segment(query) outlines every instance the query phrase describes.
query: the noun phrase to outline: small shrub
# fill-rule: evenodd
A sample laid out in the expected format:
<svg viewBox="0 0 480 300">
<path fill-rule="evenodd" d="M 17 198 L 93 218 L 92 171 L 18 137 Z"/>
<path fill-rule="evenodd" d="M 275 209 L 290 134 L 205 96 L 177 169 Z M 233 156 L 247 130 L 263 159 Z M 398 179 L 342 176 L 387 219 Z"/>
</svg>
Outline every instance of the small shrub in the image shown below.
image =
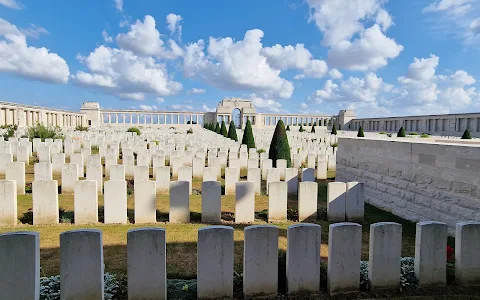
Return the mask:
<svg viewBox="0 0 480 300">
<path fill-rule="evenodd" d="M 386 132 L 379 132 L 379 134 L 380 134 L 384 135 L 388 133 Z"/>
<path fill-rule="evenodd" d="M 267 151 L 264 149 L 258 149 L 257 152 L 259 154 L 264 153 Z"/>
<path fill-rule="evenodd" d="M 286 130 L 286 131 L 290 131 L 290 129 L 289 125 L 287 125 Z"/>
<path fill-rule="evenodd" d="M 410 132 L 409 135 L 418 135 L 418 133 L 416 132 Z"/>
<path fill-rule="evenodd" d="M 64 137 L 61 133 L 61 129 L 57 126 L 58 127 L 47 127 L 42 124 L 38 123 L 37 124 L 33 126 L 28 128 L 27 133 L 29 139 L 32 140 L 35 138 L 39 138 L 43 141 L 45 141 L 45 139 L 59 139 Z"/>
<path fill-rule="evenodd" d="M 357 137 L 364 137 L 364 132 L 362 126 L 360 126 L 357 134 Z"/>
<path fill-rule="evenodd" d="M 406 133 L 403 127 L 401 127 L 398 132 L 397 135 L 397 137 L 406 137 Z"/>
<path fill-rule="evenodd" d="M 468 129 L 466 129 L 463 134 L 461 138 L 462 139 L 472 139 L 470 132 Z"/>
<path fill-rule="evenodd" d="M 137 134 L 138 135 L 142 134 L 141 133 L 139 129 L 135 127 L 130 127 L 132 128 L 128 128 L 127 131 L 128 132 L 132 132 Z"/>
<path fill-rule="evenodd" d="M 25 190 L 26 194 L 31 194 L 32 192 L 32 184 L 31 182 L 27 182 L 25 185 Z"/>
<path fill-rule="evenodd" d="M 417 287 L 418 281 L 415 276 L 414 267 L 414 257 L 403 257 L 401 260 L 401 288 L 412 287 Z M 360 266 L 360 290 L 370 290 L 370 284 L 368 278 L 368 261 L 361 261 Z"/>
<path fill-rule="evenodd" d="M 299 132 L 304 132 L 303 126 L 301 125 L 299 129 Z"/>
<path fill-rule="evenodd" d="M 75 131 L 88 131 L 89 129 L 89 127 L 85 126 L 84 126 L 79 125 L 75 127 Z"/>
<path fill-rule="evenodd" d="M 187 134 L 193 134 L 193 129 L 191 128 L 187 130 Z"/>
<path fill-rule="evenodd" d="M 423 138 L 428 138 L 431 136 L 429 134 L 425 133 L 423 133 L 423 135 L 422 133 L 420 137 Z"/>
<path fill-rule="evenodd" d="M 97 145 L 92 145 L 91 148 L 91 154 L 99 154 L 99 146 Z"/>
<path fill-rule="evenodd" d="M 332 142 L 331 147 L 335 148 L 339 146 L 338 145 L 337 143 L 333 143 Z"/>
<path fill-rule="evenodd" d="M 15 124 L 16 125 L 10 125 L 6 126 L 6 132 L 2 135 L 4 139 L 8 139 L 14 137 L 16 132 L 18 128 L 19 127 Z"/>
</svg>

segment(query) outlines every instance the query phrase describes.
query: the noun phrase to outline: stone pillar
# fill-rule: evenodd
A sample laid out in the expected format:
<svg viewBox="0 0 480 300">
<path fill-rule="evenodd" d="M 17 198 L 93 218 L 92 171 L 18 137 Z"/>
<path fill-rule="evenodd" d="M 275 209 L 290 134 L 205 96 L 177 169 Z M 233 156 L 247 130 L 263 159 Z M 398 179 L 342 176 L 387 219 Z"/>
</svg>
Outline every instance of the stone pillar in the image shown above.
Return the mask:
<svg viewBox="0 0 480 300">
<path fill-rule="evenodd" d="M 286 276 L 287 282 L 287 292 L 289 296 L 301 293 L 308 292 L 318 293 L 320 288 L 320 258 L 321 236 L 321 226 L 314 224 L 296 224 L 288 227 L 287 232 Z"/>
<path fill-rule="evenodd" d="M 93 229 L 83 229 L 81 230 L 75 230 L 64 232 L 60 234 L 60 274 L 61 278 L 60 285 L 60 299 L 77 299 L 81 300 L 94 299 L 104 299 L 104 268 L 102 238 L 102 231 Z"/>
<path fill-rule="evenodd" d="M 4 299 L 39 299 L 40 293 L 40 242 L 39 233 L 35 232 L 15 232 L 0 235 L 0 285 L 1 297 Z"/>
<path fill-rule="evenodd" d="M 128 299 L 137 300 L 144 299 L 167 299 L 166 266 L 166 233 L 164 228 L 141 228 L 137 229 L 129 230 L 127 234 L 127 254 L 128 288 Z"/>
<path fill-rule="evenodd" d="M 445 285 L 446 281 L 446 265 L 447 259 L 446 255 L 447 237 L 447 231 L 448 227 L 445 223 L 435 222 L 421 222 L 416 224 L 415 253 L 415 261 L 414 265 L 415 271 L 415 275 L 418 280 L 419 286 L 434 285 Z"/>
<path fill-rule="evenodd" d="M 209 226 L 198 229 L 197 260 L 197 297 L 201 299 L 219 299 L 224 297 L 233 298 L 234 244 L 233 236 L 234 234 L 234 228 L 227 226 Z"/>
</svg>

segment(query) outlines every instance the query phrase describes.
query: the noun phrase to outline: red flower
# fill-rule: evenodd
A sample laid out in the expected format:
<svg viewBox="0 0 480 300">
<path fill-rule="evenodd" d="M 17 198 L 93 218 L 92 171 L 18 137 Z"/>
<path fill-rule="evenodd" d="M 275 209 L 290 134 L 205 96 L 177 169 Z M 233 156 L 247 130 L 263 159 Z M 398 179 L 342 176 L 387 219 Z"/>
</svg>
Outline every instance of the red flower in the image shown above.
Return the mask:
<svg viewBox="0 0 480 300">
<path fill-rule="evenodd" d="M 454 249 L 451 247 L 447 245 L 447 250 L 446 248 L 447 254 L 447 261 L 451 261 L 454 260 Z"/>
</svg>

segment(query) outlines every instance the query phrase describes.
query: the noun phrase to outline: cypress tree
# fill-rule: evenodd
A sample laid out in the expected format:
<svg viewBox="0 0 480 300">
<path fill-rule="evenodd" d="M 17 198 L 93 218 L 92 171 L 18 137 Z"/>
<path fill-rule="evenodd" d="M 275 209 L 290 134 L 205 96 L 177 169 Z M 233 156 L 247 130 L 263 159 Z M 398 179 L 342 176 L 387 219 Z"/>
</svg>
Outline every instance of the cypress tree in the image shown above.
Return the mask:
<svg viewBox="0 0 480 300">
<path fill-rule="evenodd" d="M 236 132 L 235 124 L 233 120 L 230 123 L 228 133 L 228 138 L 229 138 L 237 142 L 238 140 L 238 138 Z"/>
<path fill-rule="evenodd" d="M 405 131 L 403 127 L 401 127 L 398 132 L 397 135 L 397 137 L 406 137 L 406 135 Z"/>
<path fill-rule="evenodd" d="M 315 125 L 312 125 L 311 133 L 315 133 Z"/>
<path fill-rule="evenodd" d="M 299 131 L 300 132 L 304 132 L 303 125 L 301 125 Z"/>
<path fill-rule="evenodd" d="M 248 145 L 247 146 L 248 149 L 253 148 L 255 148 L 255 142 L 251 124 L 249 119 L 248 119 L 245 127 L 243 136 L 242 140 L 242 144 Z"/>
<path fill-rule="evenodd" d="M 226 126 L 224 121 L 222 121 L 221 125 L 220 134 L 224 136 L 225 137 L 227 137 L 227 133 L 228 135 L 227 131 Z"/>
<path fill-rule="evenodd" d="M 466 129 L 463 134 L 461 138 L 462 139 L 472 139 L 470 132 L 468 129 Z"/>
<path fill-rule="evenodd" d="M 286 131 L 290 131 L 290 129 L 289 125 L 287 125 L 286 130 Z"/>
<path fill-rule="evenodd" d="M 217 121 L 216 126 L 214 131 L 219 134 L 220 134 L 220 125 Z"/>
<path fill-rule="evenodd" d="M 282 120 L 279 120 L 277 124 L 271 141 L 269 153 L 269 157 L 272 161 L 273 167 L 276 167 L 276 161 L 279 159 L 285 159 L 287 162 L 287 168 L 291 168 L 291 158 L 290 149 L 284 123 Z"/>
<path fill-rule="evenodd" d="M 364 132 L 362 126 L 360 126 L 358 132 L 357 137 L 364 137 Z"/>
<path fill-rule="evenodd" d="M 337 135 L 337 131 L 336 126 L 334 123 L 332 129 L 331 134 L 333 135 Z"/>
</svg>

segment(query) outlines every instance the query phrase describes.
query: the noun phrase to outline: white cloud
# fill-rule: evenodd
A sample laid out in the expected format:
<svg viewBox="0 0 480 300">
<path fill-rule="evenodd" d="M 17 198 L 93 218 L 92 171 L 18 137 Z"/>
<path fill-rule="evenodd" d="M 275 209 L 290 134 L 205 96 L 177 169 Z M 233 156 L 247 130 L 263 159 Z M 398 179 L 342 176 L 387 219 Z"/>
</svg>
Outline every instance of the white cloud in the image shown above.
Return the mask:
<svg viewBox="0 0 480 300">
<path fill-rule="evenodd" d="M 414 58 L 414 62 L 410 65 L 408 69 L 407 76 L 409 79 L 421 81 L 429 80 L 435 75 L 436 69 L 439 63 L 439 57 L 431 54 L 429 58 L 421 58 L 423 59 Z"/>
<path fill-rule="evenodd" d="M 105 42 L 108 43 L 113 42 L 113 38 L 110 36 L 106 30 L 103 30 L 102 32 L 102 36 Z"/>
<path fill-rule="evenodd" d="M 98 88 L 107 93 L 119 96 L 118 97 L 136 100 L 143 100 L 146 94 L 151 94 L 159 96 L 167 96 L 176 94 L 182 90 L 182 84 L 173 80 L 169 75 L 165 66 L 151 57 L 144 57 L 138 56 L 129 51 L 107 47 L 102 45 L 96 49 L 87 56 L 78 56 L 79 61 L 83 63 L 89 72 L 78 71 L 73 77 L 76 83 L 86 86 Z"/>
<path fill-rule="evenodd" d="M 334 68 L 335 69 L 330 70 L 329 74 L 332 79 L 340 79 L 344 76 L 343 75 L 338 69 Z"/>
<path fill-rule="evenodd" d="M 32 78 L 38 80 L 56 83 L 67 83 L 70 74 L 68 66 L 65 60 L 56 53 L 51 53 L 46 47 L 38 48 L 27 45 L 26 34 L 22 32 L 14 25 L 5 20 L 0 18 L 0 72 L 5 72 L 28 78 Z"/>
<path fill-rule="evenodd" d="M 364 30 L 363 22 L 374 21 L 382 25 L 383 30 L 387 30 L 392 23 L 389 13 L 382 8 L 382 4 L 387 1 L 381 0 L 351 0 L 347 1 L 329 0 L 306 0 L 310 10 L 310 16 L 309 21 L 314 21 L 317 26 L 324 35 L 323 44 L 327 46 L 332 46 L 337 44 L 342 41 L 349 40 L 356 34 Z"/>
<path fill-rule="evenodd" d="M 437 28 L 441 28 L 440 35 L 445 36 L 452 32 L 458 39 L 462 39 L 465 45 L 472 45 L 480 42 L 480 18 L 478 18 L 480 11 L 480 2 L 477 0 L 437 0 L 432 2 L 423 9 L 423 12 L 427 14 L 436 16 L 433 22 Z M 438 26 L 439 23 L 442 26 Z"/>
<path fill-rule="evenodd" d="M 205 104 L 202 105 L 202 110 L 205 112 L 215 112 L 216 110 L 215 108 L 211 108 L 209 107 Z"/>
<path fill-rule="evenodd" d="M 287 112 L 283 109 L 282 108 L 282 104 L 272 99 L 265 99 L 261 97 L 258 97 L 255 93 L 251 93 L 253 94 L 250 94 L 250 100 L 256 108 L 268 112 L 276 113 L 283 112 Z"/>
<path fill-rule="evenodd" d="M 324 88 L 320 90 L 316 90 L 312 96 L 310 96 L 309 100 L 311 100 L 317 103 L 321 103 L 325 100 L 329 100 L 335 97 L 336 97 L 336 93 L 338 92 L 338 85 L 332 82 L 334 81 L 331 80 L 327 80 L 324 84 Z"/>
<path fill-rule="evenodd" d="M 137 20 L 134 24 L 130 25 L 130 31 L 126 33 L 121 33 L 117 35 L 116 40 L 121 49 L 128 50 L 138 55 L 147 56 L 154 56 L 167 59 L 174 59 L 183 55 L 183 50 L 172 40 L 168 40 L 171 49 L 167 49 L 164 42 L 161 38 L 160 32 L 156 28 L 156 21 L 152 16 L 146 15 L 143 22 L 141 20 Z"/>
<path fill-rule="evenodd" d="M 204 51 L 205 45 L 204 41 L 200 40 L 187 46 L 186 52 L 184 58 L 184 74 L 188 77 L 199 77 L 210 84 L 223 89 L 234 90 L 245 90 L 263 93 L 272 97 L 288 98 L 292 95 L 294 88 L 292 83 L 284 78 L 280 77 L 280 70 L 273 68 L 268 64 L 267 59 L 263 54 L 263 50 L 261 40 L 263 37 L 263 31 L 256 29 L 245 32 L 244 40 L 236 41 L 229 37 L 217 39 L 210 37 L 206 55 Z"/>
<path fill-rule="evenodd" d="M 49 32 L 44 28 L 40 26 L 32 24 L 30 24 L 28 28 L 22 28 L 21 31 L 23 33 L 27 36 L 30 37 L 37 39 L 39 38 L 41 34 L 49 34 Z"/>
<path fill-rule="evenodd" d="M 202 94 L 206 92 L 206 89 L 194 88 L 193 88 L 187 92 L 189 93 L 187 94 Z"/>
<path fill-rule="evenodd" d="M 173 104 L 168 107 L 170 110 L 179 111 L 192 111 L 194 109 L 193 106 L 184 104 Z"/>
<path fill-rule="evenodd" d="M 14 9 L 23 9 L 24 7 L 19 1 L 13 0 L 0 0 L 0 5 L 6 6 L 6 7 Z"/>
<path fill-rule="evenodd" d="M 169 13 L 171 14 L 167 15 L 166 20 L 168 27 L 169 31 L 173 34 L 173 33 L 178 32 L 181 37 L 182 30 L 182 27 L 180 23 L 183 19 L 180 15 L 177 15 L 173 13 Z"/>
<path fill-rule="evenodd" d="M 143 110 L 151 111 L 152 110 L 156 110 L 158 109 L 157 106 L 153 105 L 139 105 L 139 108 Z"/>
<path fill-rule="evenodd" d="M 351 42 L 346 40 L 338 43 L 332 47 L 328 54 L 328 62 L 333 66 L 350 70 L 361 70 L 359 71 L 374 70 L 386 66 L 388 63 L 388 59 L 393 59 L 397 57 L 403 49 L 403 46 L 398 44 L 392 39 L 387 37 L 381 30 L 379 26 L 376 24 L 371 27 L 361 32 L 360 37 Z"/>
<path fill-rule="evenodd" d="M 118 11 L 122 12 L 123 10 L 123 0 L 114 0 L 115 7 Z"/>
<path fill-rule="evenodd" d="M 163 99 L 165 98 L 157 97 L 155 101 L 160 104 L 163 103 L 164 103 L 165 100 Z"/>
</svg>

